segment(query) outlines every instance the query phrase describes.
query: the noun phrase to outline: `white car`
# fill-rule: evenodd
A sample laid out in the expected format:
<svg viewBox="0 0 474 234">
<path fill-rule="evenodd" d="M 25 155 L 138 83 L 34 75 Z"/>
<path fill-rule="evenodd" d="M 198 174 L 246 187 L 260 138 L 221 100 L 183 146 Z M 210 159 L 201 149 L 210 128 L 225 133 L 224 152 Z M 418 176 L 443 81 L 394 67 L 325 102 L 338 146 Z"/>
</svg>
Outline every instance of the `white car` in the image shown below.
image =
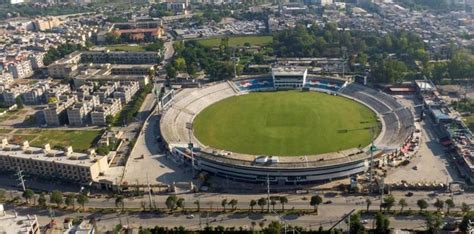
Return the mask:
<svg viewBox="0 0 474 234">
<path fill-rule="evenodd" d="M 193 216 L 195 215 L 191 214 L 185 217 L 188 219 L 192 219 L 195 217 Z"/>
</svg>

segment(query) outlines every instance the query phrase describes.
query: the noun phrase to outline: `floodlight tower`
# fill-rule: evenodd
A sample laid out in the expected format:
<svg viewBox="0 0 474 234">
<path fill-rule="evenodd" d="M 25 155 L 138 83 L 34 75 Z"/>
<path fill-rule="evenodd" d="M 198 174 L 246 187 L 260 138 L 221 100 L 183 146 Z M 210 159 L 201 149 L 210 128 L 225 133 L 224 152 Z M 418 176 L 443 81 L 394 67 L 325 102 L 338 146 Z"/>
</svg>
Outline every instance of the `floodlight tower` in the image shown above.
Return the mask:
<svg viewBox="0 0 474 234">
<path fill-rule="evenodd" d="M 187 122 L 189 123 L 186 123 L 186 127 L 188 130 L 189 138 L 188 149 L 190 150 L 191 156 L 191 161 L 192 173 L 193 179 L 195 174 L 194 163 L 194 155 L 193 150 L 192 135 L 192 128 L 193 126 L 191 122 Z"/>
<path fill-rule="evenodd" d="M 232 62 L 233 60 L 234 74 L 234 79 L 237 78 L 236 68 L 237 64 L 240 60 L 238 56 L 237 58 L 235 55 L 235 47 L 233 51 L 233 56 L 231 58 Z"/>
</svg>

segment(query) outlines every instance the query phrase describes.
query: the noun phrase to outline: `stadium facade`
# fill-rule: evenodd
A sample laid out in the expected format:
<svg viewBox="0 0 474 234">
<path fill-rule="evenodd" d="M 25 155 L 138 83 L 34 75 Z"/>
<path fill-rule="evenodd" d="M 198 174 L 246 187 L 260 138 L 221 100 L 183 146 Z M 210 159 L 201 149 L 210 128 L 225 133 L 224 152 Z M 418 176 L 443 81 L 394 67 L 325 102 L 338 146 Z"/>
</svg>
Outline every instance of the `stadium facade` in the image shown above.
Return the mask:
<svg viewBox="0 0 474 234">
<path fill-rule="evenodd" d="M 265 182 L 268 178 L 272 184 L 305 184 L 348 177 L 352 175 L 364 173 L 368 170 L 370 161 L 369 146 L 344 150 L 326 154 L 296 157 L 281 157 L 265 160 L 259 161 L 262 156 L 241 154 L 220 149 L 216 149 L 202 144 L 195 138 L 190 129 L 195 116 L 207 107 L 226 98 L 238 95 L 244 95 L 251 92 L 270 91 L 281 89 L 302 89 L 323 92 L 333 95 L 339 95 L 356 101 L 365 105 L 374 111 L 382 124 L 381 134 L 374 139 L 378 149 L 375 153 L 378 162 L 387 161 L 391 154 L 398 151 L 413 138 L 414 126 L 414 118 L 412 112 L 398 103 L 394 97 L 379 91 L 360 85 L 336 78 L 316 76 L 309 76 L 305 70 L 293 71 L 273 70 L 271 75 L 240 79 L 222 82 L 212 83 L 200 88 L 184 89 L 177 93 L 173 100 L 173 104 L 168 107 L 162 116 L 160 126 L 162 137 L 175 161 L 192 164 L 196 169 L 229 179 L 247 182 Z"/>
</svg>

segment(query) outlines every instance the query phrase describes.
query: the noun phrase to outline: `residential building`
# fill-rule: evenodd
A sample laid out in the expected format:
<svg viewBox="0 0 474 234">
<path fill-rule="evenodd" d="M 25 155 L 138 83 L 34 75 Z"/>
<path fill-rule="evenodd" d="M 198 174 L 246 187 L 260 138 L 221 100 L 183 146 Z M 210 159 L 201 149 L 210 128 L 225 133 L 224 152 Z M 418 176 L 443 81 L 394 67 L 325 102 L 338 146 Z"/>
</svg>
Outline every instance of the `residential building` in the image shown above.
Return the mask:
<svg viewBox="0 0 474 234">
<path fill-rule="evenodd" d="M 43 67 L 44 67 L 44 65 L 43 61 L 45 53 L 41 52 L 37 52 L 39 53 L 33 53 L 29 54 L 28 58 L 30 61 L 31 65 L 33 69 L 39 69 Z"/>
<path fill-rule="evenodd" d="M 82 183 L 98 182 L 99 176 L 109 169 L 109 165 L 107 160 L 107 156 L 99 156 L 92 150 L 88 153 L 74 153 L 72 147 L 68 147 L 64 150 L 53 150 L 47 143 L 43 148 L 31 147 L 26 140 L 22 146 L 9 144 L 5 137 L 0 148 L 0 171 L 7 172 L 20 168 L 26 174 L 35 175 L 44 177 L 55 178 Z"/>
<path fill-rule="evenodd" d="M 81 51 L 77 51 L 65 56 L 65 58 L 56 61 L 48 66 L 48 72 L 51 77 L 56 78 L 66 78 L 70 77 L 74 75 L 78 72 L 78 64 L 80 63 L 81 59 Z"/>
<path fill-rule="evenodd" d="M 31 215 L 22 216 L 17 214 L 15 211 L 13 214 L 8 214 L 5 210 L 3 204 L 0 204 L 0 233 L 4 233 L 9 234 L 9 233 L 22 234 L 40 234 L 40 226 L 37 219 L 36 215 L 31 216 Z"/>
<path fill-rule="evenodd" d="M 103 50 L 105 51 L 87 51 L 83 52 L 81 56 L 82 62 L 89 63 L 101 63 L 122 64 L 154 64 L 158 63 L 161 56 L 159 52 L 153 52 L 149 51 L 139 52 L 115 51 Z"/>
<path fill-rule="evenodd" d="M 130 102 L 133 98 L 133 96 L 137 93 L 139 89 L 139 85 L 138 82 L 134 81 L 129 81 L 127 82 L 121 82 L 120 85 L 117 89 L 113 94 L 113 97 L 116 98 L 120 99 L 121 103 L 125 105 L 126 104 Z"/>
<path fill-rule="evenodd" d="M 114 98 L 110 98 L 105 100 L 101 105 L 96 107 L 91 113 L 91 123 L 94 125 L 104 126 L 108 124 L 107 123 L 106 120 L 107 116 L 113 116 L 117 115 L 120 111 L 122 107 L 120 99 Z"/>
<path fill-rule="evenodd" d="M 65 124 L 67 118 L 66 109 L 70 106 L 74 104 L 76 100 L 76 96 L 70 95 L 61 95 L 57 101 L 58 102 L 50 103 L 48 105 L 43 111 L 44 118 L 47 125 L 52 126 L 58 126 L 62 124 Z"/>
</svg>

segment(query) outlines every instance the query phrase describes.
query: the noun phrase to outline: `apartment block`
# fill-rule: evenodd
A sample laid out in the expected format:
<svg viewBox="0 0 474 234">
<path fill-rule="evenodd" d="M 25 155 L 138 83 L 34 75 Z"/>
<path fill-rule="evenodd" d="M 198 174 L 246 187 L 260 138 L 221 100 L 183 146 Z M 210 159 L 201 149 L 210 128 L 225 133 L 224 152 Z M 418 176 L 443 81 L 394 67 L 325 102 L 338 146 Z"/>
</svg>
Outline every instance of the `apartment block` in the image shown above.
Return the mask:
<svg viewBox="0 0 474 234">
<path fill-rule="evenodd" d="M 16 100 L 19 96 L 28 91 L 28 86 L 24 85 L 15 85 L 17 86 L 12 86 L 2 91 L 2 97 L 5 104 L 12 105 L 16 103 Z"/>
<path fill-rule="evenodd" d="M 60 84 L 52 86 L 50 88 L 45 91 L 44 96 L 46 102 L 48 102 L 49 98 L 53 97 L 57 99 L 59 99 L 60 96 L 65 94 L 71 91 L 70 86 L 65 84 Z"/>
<path fill-rule="evenodd" d="M 138 82 L 134 81 L 129 81 L 131 82 L 121 82 L 120 87 L 113 93 L 113 97 L 116 98 L 120 99 L 122 104 L 126 104 L 130 102 L 133 98 L 133 96 L 137 93 L 139 89 L 139 85 Z"/>
<path fill-rule="evenodd" d="M 61 95 L 56 103 L 49 103 L 47 107 L 43 110 L 43 113 L 46 124 L 50 126 L 58 126 L 65 123 L 66 117 L 67 119 L 67 114 L 66 109 L 70 106 L 74 104 L 76 100 L 76 96 L 72 95 Z"/>
<path fill-rule="evenodd" d="M 30 76 L 33 75 L 33 71 L 32 66 L 30 60 L 22 60 L 24 61 L 17 60 L 19 61 L 10 62 L 7 67 L 14 79 L 22 79 Z"/>
<path fill-rule="evenodd" d="M 15 211 L 11 214 L 7 213 L 4 208 L 3 204 L 0 204 L 0 233 L 4 233 L 27 234 L 40 234 L 40 226 L 37 219 L 36 215 L 18 215 Z"/>
<path fill-rule="evenodd" d="M 160 54 L 157 52 L 146 51 L 142 52 L 113 51 L 105 50 L 103 51 L 87 51 L 83 52 L 81 56 L 82 62 L 87 63 L 101 63 L 122 64 L 157 64 L 160 58 Z"/>
<path fill-rule="evenodd" d="M 106 156 L 99 156 L 92 150 L 88 153 L 75 153 L 71 146 L 64 150 L 54 150 L 47 144 L 42 148 L 30 147 L 26 140 L 22 146 L 9 144 L 5 138 L 2 142 L 0 153 L 0 171 L 8 172 L 20 168 L 25 174 L 36 175 L 51 178 L 58 178 L 81 183 L 98 182 L 98 177 L 110 168 Z"/>
<path fill-rule="evenodd" d="M 86 96 L 81 102 L 77 102 L 67 109 L 67 113 L 68 119 L 69 124 L 75 126 L 82 126 L 88 123 L 89 123 L 89 116 L 90 112 L 94 109 L 95 106 L 99 106 L 99 100 L 97 96 Z"/>
<path fill-rule="evenodd" d="M 81 59 L 81 51 L 77 51 L 65 56 L 65 58 L 56 61 L 48 66 L 48 72 L 51 77 L 56 78 L 66 78 L 74 76 L 78 71 L 78 64 L 80 63 Z"/>
<path fill-rule="evenodd" d="M 107 125 L 106 120 L 107 116 L 114 116 L 119 113 L 122 107 L 120 99 L 113 98 L 109 98 L 99 106 L 96 107 L 91 113 L 91 121 L 93 125 L 96 125 L 103 126 Z"/>
<path fill-rule="evenodd" d="M 44 65 L 43 61 L 45 53 L 41 52 L 37 53 L 33 53 L 28 56 L 28 58 L 30 61 L 31 65 L 33 69 L 39 69 L 43 67 L 44 67 Z"/>
</svg>

